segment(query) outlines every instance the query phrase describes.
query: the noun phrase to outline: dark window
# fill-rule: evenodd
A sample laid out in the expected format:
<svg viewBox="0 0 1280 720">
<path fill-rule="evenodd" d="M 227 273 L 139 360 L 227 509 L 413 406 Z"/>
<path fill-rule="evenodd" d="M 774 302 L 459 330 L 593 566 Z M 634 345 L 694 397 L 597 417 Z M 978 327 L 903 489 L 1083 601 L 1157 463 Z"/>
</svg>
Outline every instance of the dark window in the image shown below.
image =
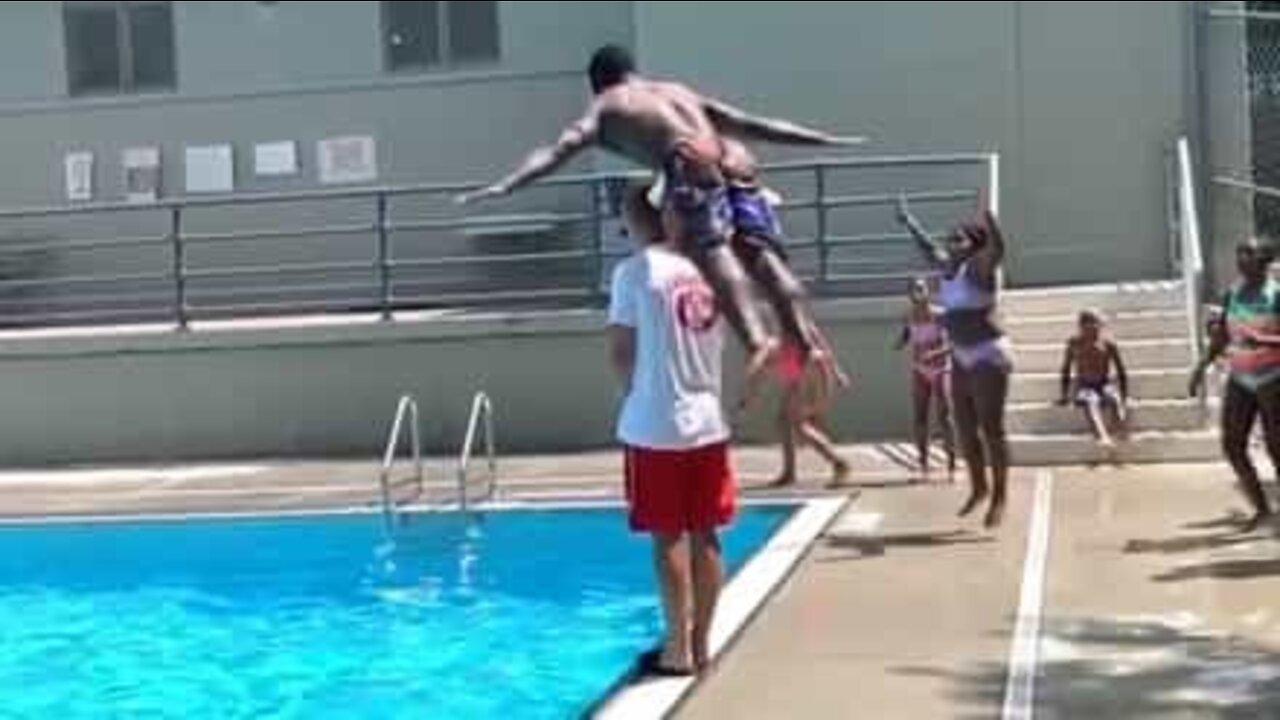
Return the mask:
<svg viewBox="0 0 1280 720">
<path fill-rule="evenodd" d="M 69 93 L 73 95 L 96 94 L 113 94 L 172 89 L 176 83 L 171 2 L 68 2 L 63 4 Z"/>
<path fill-rule="evenodd" d="M 421 1 L 398 0 L 382 2 L 387 63 L 390 70 L 431 68 L 496 61 L 500 56 L 497 2 L 481 0 Z"/>
</svg>

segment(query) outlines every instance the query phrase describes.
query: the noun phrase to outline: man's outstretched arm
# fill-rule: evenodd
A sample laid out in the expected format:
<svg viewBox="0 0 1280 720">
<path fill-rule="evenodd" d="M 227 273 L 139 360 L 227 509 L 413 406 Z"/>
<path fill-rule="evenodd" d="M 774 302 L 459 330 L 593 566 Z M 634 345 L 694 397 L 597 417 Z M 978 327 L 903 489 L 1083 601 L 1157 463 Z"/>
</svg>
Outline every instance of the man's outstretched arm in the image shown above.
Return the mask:
<svg viewBox="0 0 1280 720">
<path fill-rule="evenodd" d="M 507 195 L 553 172 L 596 141 L 598 127 L 593 114 L 588 114 L 565 129 L 555 143 L 534 149 L 515 170 L 500 180 L 484 188 L 457 196 L 455 200 L 461 205 L 486 198 Z"/>
<path fill-rule="evenodd" d="M 856 145 L 865 142 L 865 138 L 837 136 L 786 120 L 755 115 L 724 102 L 704 97 L 703 102 L 708 116 L 720 131 L 726 134 L 747 139 L 779 144 L 813 146 Z"/>
</svg>

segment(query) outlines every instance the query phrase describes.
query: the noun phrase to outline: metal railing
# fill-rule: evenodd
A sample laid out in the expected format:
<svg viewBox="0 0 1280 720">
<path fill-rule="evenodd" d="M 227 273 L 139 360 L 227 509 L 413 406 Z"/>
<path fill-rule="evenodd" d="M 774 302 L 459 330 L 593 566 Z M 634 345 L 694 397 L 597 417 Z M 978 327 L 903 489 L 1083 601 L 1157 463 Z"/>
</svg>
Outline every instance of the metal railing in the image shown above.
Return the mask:
<svg viewBox="0 0 1280 720">
<path fill-rule="evenodd" d="M 1178 253 L 1177 262 L 1182 278 L 1193 367 L 1198 365 L 1204 353 L 1204 321 L 1203 310 L 1205 266 L 1196 193 L 1197 189 L 1189 141 L 1183 136 L 1176 143 L 1176 190 Z M 1198 395 L 1202 412 L 1207 409 L 1207 395 L 1203 392 Z"/>
<path fill-rule="evenodd" d="M 469 481 L 468 472 L 477 433 L 483 426 L 488 474 L 488 482 L 483 498 L 487 500 L 492 498 L 496 492 L 497 476 L 497 464 L 492 403 L 488 395 L 482 391 L 476 393 L 473 400 L 463 443 L 458 460 L 457 477 L 459 504 L 460 509 L 465 512 L 469 507 Z"/>
<path fill-rule="evenodd" d="M 424 492 L 425 484 L 424 469 L 421 452 L 419 413 L 416 400 L 411 395 L 404 395 L 399 399 L 383 456 L 379 476 L 379 484 L 384 525 L 389 536 L 394 531 L 397 506 L 393 493 L 392 473 L 406 416 L 408 416 L 414 474 L 413 478 L 416 485 L 416 498 L 420 498 Z"/>
<path fill-rule="evenodd" d="M 165 321 L 182 330 L 196 320 L 320 312 L 364 312 L 392 321 L 397 310 L 504 305 L 601 303 L 606 269 L 629 250 L 616 234 L 618 189 L 647 173 L 558 175 L 519 197 L 466 215 L 449 200 L 472 184 L 422 184 L 162 199 L 151 203 L 105 203 L 0 210 L 0 253 L 39 252 L 56 256 L 43 271 L 0 279 L 0 323 L 28 326 Z M 914 188 L 906 195 L 938 224 L 952 224 L 985 192 L 993 203 L 998 194 L 998 157 L 975 153 L 814 159 L 765 165 L 765 178 L 787 198 L 782 207 L 792 239 L 789 245 L 803 276 L 819 295 L 882 294 L 916 271 L 908 239 L 893 223 L 891 209 L 902 187 Z M 21 293 L 21 307 L 5 298 Z"/>
</svg>

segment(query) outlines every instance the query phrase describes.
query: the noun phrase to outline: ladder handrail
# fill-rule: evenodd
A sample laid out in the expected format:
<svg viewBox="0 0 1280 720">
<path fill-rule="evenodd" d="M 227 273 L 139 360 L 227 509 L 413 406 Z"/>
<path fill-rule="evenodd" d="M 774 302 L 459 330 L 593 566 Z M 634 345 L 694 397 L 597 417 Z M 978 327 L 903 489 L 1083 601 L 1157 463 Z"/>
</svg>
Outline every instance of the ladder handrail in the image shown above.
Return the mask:
<svg viewBox="0 0 1280 720">
<path fill-rule="evenodd" d="M 384 451 L 379 479 L 384 522 L 389 533 L 393 529 L 395 508 L 391 493 L 390 474 L 395 461 L 403 424 L 406 414 L 410 416 L 410 435 L 415 477 L 419 498 L 424 490 L 424 473 L 421 452 L 418 405 L 413 396 L 406 394 L 399 399 L 395 415 Z"/>
<path fill-rule="evenodd" d="M 474 395 L 465 436 L 458 463 L 458 482 L 459 504 L 463 511 L 467 510 L 469 502 L 467 493 L 468 477 L 468 469 L 473 451 L 476 434 L 480 427 L 480 421 L 483 417 L 484 423 L 487 462 L 489 474 L 489 485 L 484 499 L 492 498 L 496 489 L 496 459 L 494 433 L 493 410 L 491 399 L 483 390 Z"/>
<path fill-rule="evenodd" d="M 1192 367 L 1197 367 L 1204 353 L 1204 332 L 1202 304 L 1205 268 L 1192 155 L 1189 141 L 1185 136 L 1177 140 L 1175 151 L 1177 167 L 1176 179 L 1178 232 L 1180 244 L 1180 267 L 1184 289 L 1184 297 L 1192 355 Z M 1198 397 L 1199 406 L 1202 413 L 1207 412 L 1207 395 L 1202 391 Z"/>
</svg>

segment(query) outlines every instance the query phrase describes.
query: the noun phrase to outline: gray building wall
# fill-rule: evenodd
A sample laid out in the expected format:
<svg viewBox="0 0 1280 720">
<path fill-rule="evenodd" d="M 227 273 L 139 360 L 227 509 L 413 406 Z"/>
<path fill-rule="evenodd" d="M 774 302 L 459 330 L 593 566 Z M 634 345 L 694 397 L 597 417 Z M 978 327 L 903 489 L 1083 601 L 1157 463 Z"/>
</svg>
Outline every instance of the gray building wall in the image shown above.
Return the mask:
<svg viewBox="0 0 1280 720">
<path fill-rule="evenodd" d="M 577 110 L 586 91 L 581 72 L 585 57 L 599 42 L 629 40 L 631 11 L 629 2 L 577 3 L 571 13 L 555 2 L 502 2 L 499 9 L 503 58 L 497 64 L 456 72 L 392 73 L 384 70 L 379 2 L 322 3 L 174 2 L 177 90 L 171 93 L 100 98 L 67 98 L 61 3 L 23 2 L 0 5 L 0 147 L 7 165 L 24 169 L 0 176 L 0 197 L 4 206 L 63 203 L 62 155 L 68 149 L 83 148 L 98 152 L 97 175 L 101 199 L 120 198 L 119 151 L 136 144 L 158 144 L 164 152 L 165 193 L 181 194 L 183 146 L 227 141 L 237 148 L 237 189 L 246 191 L 314 184 L 314 140 L 343 134 L 368 133 L 377 136 L 381 180 L 390 182 L 449 181 L 484 175 L 507 165 L 533 140 L 549 137 Z M 254 180 L 247 165 L 253 142 L 294 138 L 301 142 L 303 174 L 283 182 Z"/>
<path fill-rule="evenodd" d="M 756 3 L 735 7 L 730 31 L 708 32 L 705 19 L 719 14 L 710 2 L 640 2 L 636 4 L 637 40 L 643 64 L 654 72 L 682 76 L 741 104 L 872 137 L 864 152 L 935 152 L 953 150 L 1000 150 L 1003 163 L 1003 210 L 1016 246 L 1012 252 L 1011 280 L 1019 284 L 1165 276 L 1168 267 L 1164 153 L 1186 126 L 1187 3 L 962 2 Z"/>
<path fill-rule="evenodd" d="M 237 189 L 247 191 L 315 185 L 314 141 L 329 136 L 363 132 L 377 136 L 381 181 L 437 181 L 487 177 L 509 165 L 529 144 L 551 136 L 583 101 L 582 64 L 592 48 L 609 41 L 634 44 L 646 70 L 682 77 L 745 105 L 871 136 L 866 153 L 999 149 L 1004 159 L 1003 208 L 1016 243 L 1010 276 L 1016 284 L 1160 276 L 1167 272 L 1164 151 L 1187 126 L 1188 3 L 965 2 L 755 3 L 725 14 L 708 2 L 500 3 L 502 61 L 494 66 L 455 72 L 394 74 L 384 71 L 379 3 L 175 2 L 174 15 L 178 88 L 171 94 L 88 99 L 66 97 L 61 3 L 21 2 L 0 4 L 0 151 L 11 171 L 0 176 L 3 206 L 63 203 L 62 155 L 73 148 L 95 150 L 100 198 L 120 197 L 119 151 L 128 145 L 159 144 L 164 152 L 165 193 L 181 194 L 183 145 L 229 142 L 237 147 Z M 256 180 L 248 167 L 253 141 L 300 140 L 302 174 L 282 180 Z M 708 17 L 715 17 L 718 32 L 707 32 Z"/>
<path fill-rule="evenodd" d="M 122 149 L 153 145 L 161 147 L 163 195 L 184 194 L 183 150 L 186 146 L 229 143 L 235 148 L 236 188 L 240 193 L 318 187 L 315 142 L 327 137 L 365 133 L 377 138 L 378 183 L 450 182 L 485 179 L 508 168 L 531 144 L 551 138 L 580 109 L 587 91 L 582 72 L 585 57 L 601 42 L 630 42 L 631 10 L 629 2 L 576 3 L 572 13 L 556 2 L 500 2 L 501 61 L 456 71 L 392 72 L 384 70 L 380 3 L 174 2 L 177 88 L 173 92 L 105 97 L 67 97 L 62 3 L 32 2 L 0 4 L 0 155 L 9 171 L 0 174 L 0 207 L 65 205 L 63 158 L 66 152 L 85 150 L 95 153 L 95 200 L 123 199 Z M 194 270 L 267 263 L 346 262 L 372 257 L 375 239 L 371 231 L 367 237 L 319 237 L 303 243 L 253 242 L 191 249 L 187 259 Z M 186 231 L 201 232 L 290 227 L 372 220 L 373 205 L 369 202 L 251 209 L 187 214 Z M 168 222 L 163 212 L 95 215 L 68 221 L 0 221 L 0 240 L 164 237 Z M 20 262 L 48 274 L 75 276 L 167 272 L 172 262 L 163 247 L 92 253 L 53 251 Z M 255 141 L 297 140 L 301 172 L 285 178 L 254 178 L 251 156 Z M 81 297 L 108 289 L 83 286 L 33 289 L 24 294 L 31 307 L 76 313 L 96 304 Z M 448 232 L 402 234 L 396 241 L 406 256 L 471 250 L 469 240 Z M 392 203 L 393 220 L 457 213 L 443 198 Z M 212 306 L 227 282 L 210 280 L 192 284 L 193 301 Z M 582 199 L 544 191 L 521 202 L 555 207 Z M 139 283 L 129 291 L 152 298 L 168 294 L 167 282 Z M 352 282 L 356 277 L 294 277 L 276 282 Z"/>
</svg>

